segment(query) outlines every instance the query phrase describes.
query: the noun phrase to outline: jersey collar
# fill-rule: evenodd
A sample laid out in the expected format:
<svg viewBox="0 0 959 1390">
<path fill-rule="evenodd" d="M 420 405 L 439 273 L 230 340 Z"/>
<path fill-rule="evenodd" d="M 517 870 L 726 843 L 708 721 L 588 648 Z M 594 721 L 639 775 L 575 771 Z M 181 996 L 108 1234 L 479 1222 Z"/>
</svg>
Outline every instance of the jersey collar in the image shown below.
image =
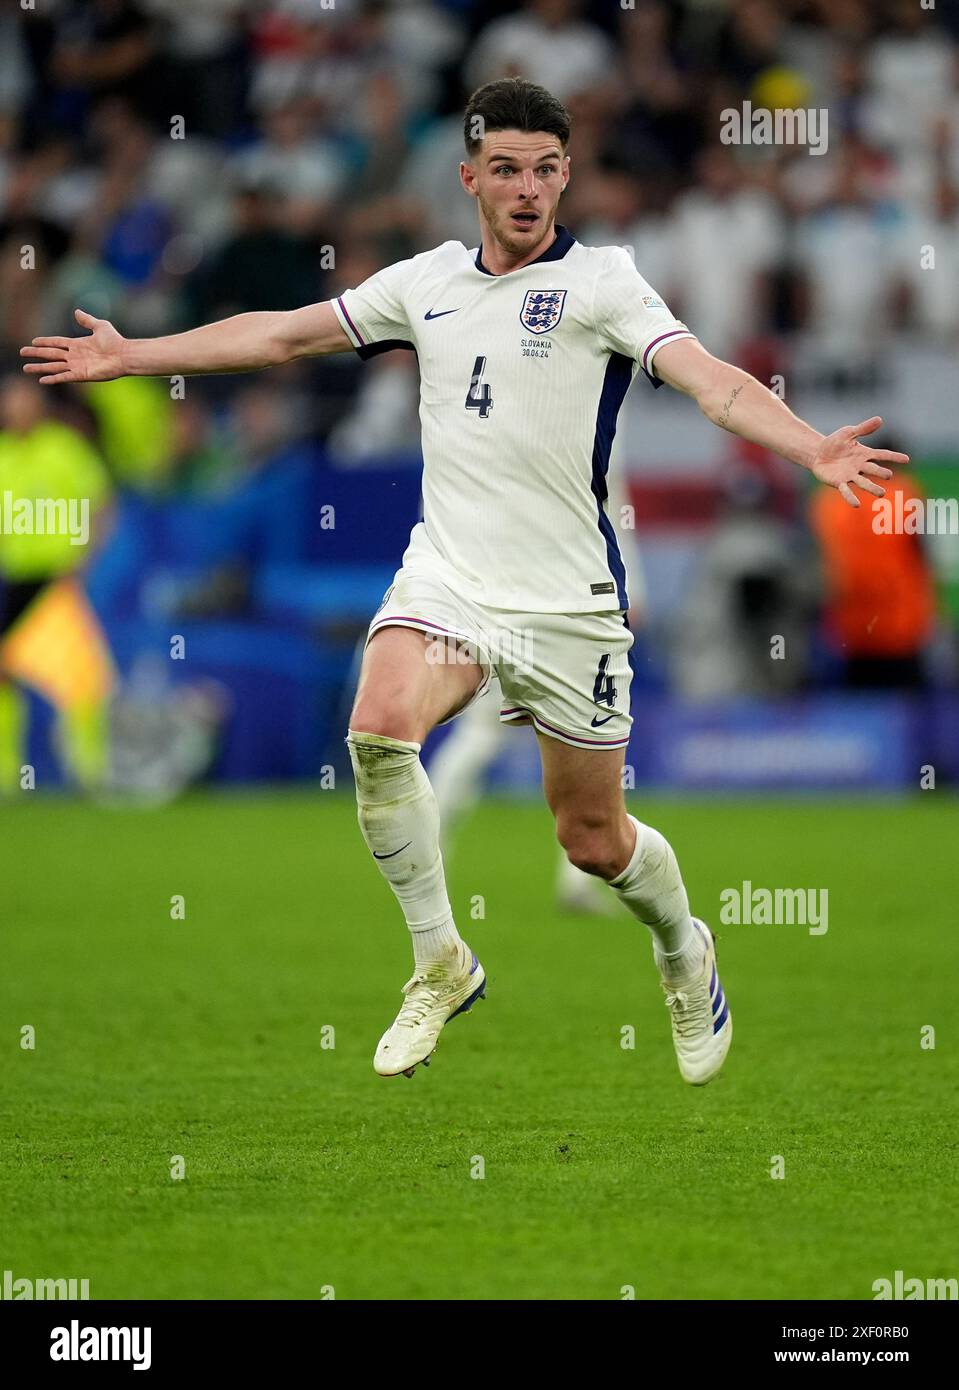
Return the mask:
<svg viewBox="0 0 959 1390">
<path fill-rule="evenodd" d="M 556 238 L 552 244 L 545 252 L 522 268 L 524 270 L 541 263 L 562 260 L 575 243 L 575 239 L 565 226 L 555 223 Z M 486 268 L 482 261 L 482 244 L 477 251 L 474 264 L 481 272 L 494 278 L 500 278 Z"/>
</svg>

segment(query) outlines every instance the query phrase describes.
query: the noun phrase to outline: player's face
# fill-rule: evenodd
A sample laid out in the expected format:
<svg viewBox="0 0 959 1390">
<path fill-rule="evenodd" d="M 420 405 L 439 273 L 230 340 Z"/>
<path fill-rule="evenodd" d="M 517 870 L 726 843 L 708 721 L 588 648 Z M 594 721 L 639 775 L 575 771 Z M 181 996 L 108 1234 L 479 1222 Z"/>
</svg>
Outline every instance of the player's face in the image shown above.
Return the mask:
<svg viewBox="0 0 959 1390">
<path fill-rule="evenodd" d="M 488 132 L 473 160 L 461 165 L 461 178 L 465 189 L 478 199 L 481 221 L 504 250 L 512 256 L 524 257 L 536 252 L 538 247 L 552 239 L 557 205 L 569 178 L 569 161 L 556 137 L 545 132 Z"/>
</svg>

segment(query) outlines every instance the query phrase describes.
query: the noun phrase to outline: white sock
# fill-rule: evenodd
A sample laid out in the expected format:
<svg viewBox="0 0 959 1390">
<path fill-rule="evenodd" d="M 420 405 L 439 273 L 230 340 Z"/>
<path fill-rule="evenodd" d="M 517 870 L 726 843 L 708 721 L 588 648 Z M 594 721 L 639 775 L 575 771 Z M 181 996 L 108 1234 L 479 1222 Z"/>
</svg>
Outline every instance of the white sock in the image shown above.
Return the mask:
<svg viewBox="0 0 959 1390">
<path fill-rule="evenodd" d="M 680 950 L 670 953 L 661 953 L 654 941 L 654 957 L 664 978 L 676 982 L 698 975 L 703 967 L 705 956 L 705 947 L 702 937 L 693 928 L 687 941 Z"/>
<path fill-rule="evenodd" d="M 633 914 L 648 926 L 652 936 L 656 960 L 672 972 L 688 973 L 689 963 L 694 960 L 699 939 L 692 925 L 687 895 L 674 853 L 670 845 L 659 832 L 629 816 L 636 830 L 636 844 L 629 864 L 609 885 Z M 699 948 L 700 963 L 703 954 Z"/>
<path fill-rule="evenodd" d="M 355 775 L 359 824 L 369 849 L 400 904 L 413 939 L 414 957 L 418 966 L 448 959 L 462 946 L 450 906 L 439 845 L 439 815 L 433 791 L 419 757 L 420 744 L 349 730 L 347 740 Z"/>
<path fill-rule="evenodd" d="M 461 950 L 464 946 L 451 916 L 447 922 L 435 927 L 424 930 L 415 930 L 411 928 L 411 937 L 413 946 L 415 963 L 419 966 L 426 966 L 442 962 L 459 962 Z"/>
</svg>

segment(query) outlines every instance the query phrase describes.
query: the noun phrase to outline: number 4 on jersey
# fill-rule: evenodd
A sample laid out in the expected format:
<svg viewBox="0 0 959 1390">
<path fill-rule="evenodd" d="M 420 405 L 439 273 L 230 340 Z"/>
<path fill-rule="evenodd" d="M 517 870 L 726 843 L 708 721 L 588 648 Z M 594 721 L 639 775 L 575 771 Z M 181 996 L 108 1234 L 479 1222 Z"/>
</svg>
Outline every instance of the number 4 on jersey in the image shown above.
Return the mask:
<svg viewBox="0 0 959 1390">
<path fill-rule="evenodd" d="M 480 418 L 486 418 L 489 414 L 493 405 L 491 387 L 487 384 L 481 385 L 481 380 L 486 364 L 486 357 L 478 356 L 475 360 L 470 387 L 465 403 L 466 410 L 478 410 Z"/>
</svg>

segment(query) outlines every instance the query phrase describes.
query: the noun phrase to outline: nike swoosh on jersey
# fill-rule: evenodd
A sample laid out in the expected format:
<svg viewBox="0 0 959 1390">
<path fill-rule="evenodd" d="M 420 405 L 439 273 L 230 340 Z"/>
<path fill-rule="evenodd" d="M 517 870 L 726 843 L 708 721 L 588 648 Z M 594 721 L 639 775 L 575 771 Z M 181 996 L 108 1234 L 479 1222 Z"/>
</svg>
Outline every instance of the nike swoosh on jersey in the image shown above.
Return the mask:
<svg viewBox="0 0 959 1390">
<path fill-rule="evenodd" d="M 595 717 L 591 720 L 591 727 L 596 728 L 600 727 L 611 720 L 616 715 L 612 714 L 603 718 Z"/>
<path fill-rule="evenodd" d="M 436 312 L 428 311 L 424 316 L 424 320 L 429 321 L 459 311 L 459 307 L 449 310 Z"/>
<path fill-rule="evenodd" d="M 394 857 L 408 847 L 412 843 L 411 841 L 396 850 L 387 854 L 379 854 L 374 851 L 372 856 L 378 860 L 383 860 Z"/>
</svg>

